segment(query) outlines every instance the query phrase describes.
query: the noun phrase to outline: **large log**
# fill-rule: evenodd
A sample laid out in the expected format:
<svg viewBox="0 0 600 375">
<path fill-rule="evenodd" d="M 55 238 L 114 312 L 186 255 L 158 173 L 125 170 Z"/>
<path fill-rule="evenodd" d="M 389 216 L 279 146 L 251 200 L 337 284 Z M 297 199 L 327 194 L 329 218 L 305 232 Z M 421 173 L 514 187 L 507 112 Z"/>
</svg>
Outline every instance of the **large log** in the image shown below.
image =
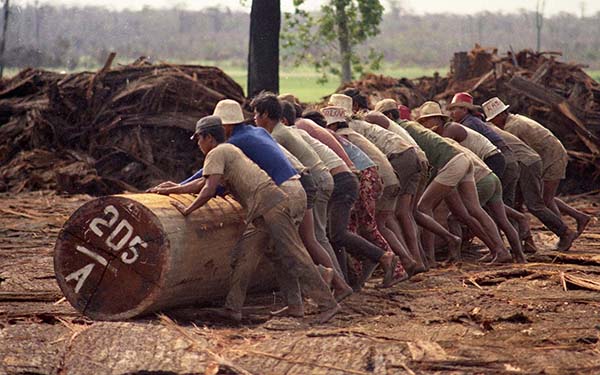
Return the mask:
<svg viewBox="0 0 600 375">
<path fill-rule="evenodd" d="M 230 252 L 244 230 L 244 212 L 237 202 L 229 197 L 212 199 L 203 207 L 185 218 L 169 203 L 174 199 L 188 205 L 195 197 L 191 195 L 164 196 L 153 194 L 130 194 L 98 198 L 83 205 L 65 223 L 55 244 L 54 265 L 57 282 L 69 302 L 80 312 L 94 319 L 105 320 L 121 320 L 179 305 L 215 301 L 226 294 L 230 270 Z M 254 283 L 267 291 L 271 286 L 271 272 L 257 272 Z"/>
</svg>

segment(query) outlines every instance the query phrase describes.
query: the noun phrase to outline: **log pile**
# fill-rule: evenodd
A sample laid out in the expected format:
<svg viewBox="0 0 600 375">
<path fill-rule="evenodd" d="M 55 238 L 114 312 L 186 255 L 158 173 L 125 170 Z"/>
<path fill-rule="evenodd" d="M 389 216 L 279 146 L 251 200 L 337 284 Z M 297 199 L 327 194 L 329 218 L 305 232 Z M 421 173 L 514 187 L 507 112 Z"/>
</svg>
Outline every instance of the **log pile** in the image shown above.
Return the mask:
<svg viewBox="0 0 600 375">
<path fill-rule="evenodd" d="M 115 54 L 111 54 L 104 67 L 97 72 L 62 74 L 27 68 L 13 78 L 0 82 L 0 191 L 16 192 L 41 189 L 54 189 L 69 193 L 110 194 L 126 191 L 139 191 L 165 179 L 181 180 L 197 169 L 201 162 L 201 154 L 190 138 L 197 119 L 211 113 L 219 100 L 230 98 L 241 103 L 245 101 L 242 88 L 218 68 L 188 65 L 152 64 L 141 58 L 129 65 L 110 68 Z"/>
<path fill-rule="evenodd" d="M 450 71 L 446 77 L 434 76 L 411 80 L 372 75 L 366 75 L 361 79 L 340 87 L 338 93 L 349 87 L 355 87 L 368 96 L 372 104 L 383 98 L 393 98 L 412 108 L 419 107 L 425 100 L 437 100 L 443 105 L 449 103 L 455 93 L 463 91 L 471 93 L 478 105 L 496 95 L 511 106 L 511 111 L 531 117 L 553 131 L 565 145 L 571 158 L 569 172 L 573 177 L 590 176 L 583 181 L 579 181 L 567 190 L 583 190 L 597 187 L 600 182 L 600 84 L 584 72 L 582 65 L 557 61 L 558 52 L 535 52 L 528 50 L 500 55 L 496 49 L 487 49 L 476 45 L 472 51 L 455 53 Z"/>
</svg>

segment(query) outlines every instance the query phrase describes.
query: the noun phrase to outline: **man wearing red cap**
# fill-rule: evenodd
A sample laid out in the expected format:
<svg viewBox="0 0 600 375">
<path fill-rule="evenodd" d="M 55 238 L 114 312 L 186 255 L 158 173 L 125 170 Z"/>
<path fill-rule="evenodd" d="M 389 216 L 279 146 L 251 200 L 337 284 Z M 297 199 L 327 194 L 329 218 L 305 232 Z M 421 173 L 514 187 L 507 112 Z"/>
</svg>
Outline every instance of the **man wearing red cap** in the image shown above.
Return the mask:
<svg viewBox="0 0 600 375">
<path fill-rule="evenodd" d="M 519 166 L 515 159 L 511 149 L 497 133 L 486 125 L 482 118 L 480 107 L 474 105 L 472 96 L 469 93 L 461 92 L 454 95 L 451 103 L 447 108 L 453 120 L 472 130 L 473 130 L 483 135 L 499 149 L 504 157 L 505 165 L 503 172 L 499 174 L 498 170 L 493 170 L 502 182 L 503 192 L 510 192 L 510 185 L 515 183 L 518 179 L 519 171 Z M 502 198 L 507 204 L 508 200 L 506 195 Z"/>
</svg>

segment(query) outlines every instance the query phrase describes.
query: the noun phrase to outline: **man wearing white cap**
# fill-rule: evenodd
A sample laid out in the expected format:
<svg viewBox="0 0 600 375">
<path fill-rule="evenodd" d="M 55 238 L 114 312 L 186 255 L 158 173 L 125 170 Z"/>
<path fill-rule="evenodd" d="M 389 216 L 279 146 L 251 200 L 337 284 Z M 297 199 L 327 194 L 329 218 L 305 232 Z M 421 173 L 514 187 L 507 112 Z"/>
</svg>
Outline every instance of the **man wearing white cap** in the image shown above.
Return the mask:
<svg viewBox="0 0 600 375">
<path fill-rule="evenodd" d="M 561 142 L 556 138 L 552 132 L 537 122 L 523 115 L 512 114 L 508 111 L 509 105 L 504 104 L 499 98 L 495 97 L 482 104 L 488 122 L 518 137 L 538 153 L 542 159 L 543 169 L 542 175 L 543 183 L 543 196 L 545 204 L 558 215 L 563 213 L 574 218 L 577 222 L 577 235 L 582 234 L 590 220 L 590 216 L 571 207 L 556 197 L 557 191 L 560 181 L 565 178 L 568 161 L 568 155 Z"/>
<path fill-rule="evenodd" d="M 234 196 L 247 211 L 246 222 L 249 226 L 234 250 L 232 265 L 231 285 L 226 301 L 223 315 L 238 321 L 242 319 L 241 311 L 251 277 L 262 255 L 267 256 L 275 265 L 278 275 L 278 280 L 290 305 L 303 306 L 299 285 L 315 300 L 322 310 L 319 320 L 324 321 L 331 319 L 340 309 L 307 253 L 300 240 L 294 217 L 294 204 L 285 192 L 277 186 L 267 173 L 251 160 L 236 146 L 225 143 L 225 130 L 219 117 L 215 116 L 207 116 L 198 121 L 194 135 L 199 147 L 205 155 L 204 170 L 204 177 L 183 186 L 158 189 L 158 193 L 165 194 L 186 193 L 198 193 L 197 198 L 187 207 L 179 202 L 171 203 L 186 217 L 214 197 L 219 183 L 229 187 Z M 274 243 L 274 251 L 267 245 L 270 237 Z"/>
</svg>

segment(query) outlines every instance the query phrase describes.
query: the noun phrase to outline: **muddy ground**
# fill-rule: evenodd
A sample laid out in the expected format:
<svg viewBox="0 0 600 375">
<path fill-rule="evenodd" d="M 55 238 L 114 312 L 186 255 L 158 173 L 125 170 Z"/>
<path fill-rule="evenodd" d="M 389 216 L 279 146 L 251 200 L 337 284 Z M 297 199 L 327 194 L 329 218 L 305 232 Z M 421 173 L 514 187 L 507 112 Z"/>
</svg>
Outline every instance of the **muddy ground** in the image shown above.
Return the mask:
<svg viewBox="0 0 600 375">
<path fill-rule="evenodd" d="M 595 219 L 569 253 L 559 254 L 550 250 L 557 239 L 536 220 L 532 220 L 539 252 L 525 265 L 488 266 L 471 261 L 433 270 L 386 290 L 376 289 L 374 281 L 364 291 L 345 300 L 342 313 L 326 325 L 310 325 L 310 315 L 303 321 L 269 317 L 267 312 L 280 306 L 277 295 L 251 297 L 244 325 L 235 326 L 213 319 L 200 307 L 184 308 L 128 322 L 94 322 L 80 315 L 65 301 L 54 279 L 52 256 L 54 242 L 62 224 L 77 207 L 91 198 L 86 196 L 61 197 L 49 192 L 0 196 L 0 373 L 19 374 L 363 374 L 600 374 L 600 223 Z M 567 198 L 577 207 L 596 217 L 600 212 L 600 194 Z M 474 251 L 466 255 L 469 260 L 479 255 Z"/>
</svg>

